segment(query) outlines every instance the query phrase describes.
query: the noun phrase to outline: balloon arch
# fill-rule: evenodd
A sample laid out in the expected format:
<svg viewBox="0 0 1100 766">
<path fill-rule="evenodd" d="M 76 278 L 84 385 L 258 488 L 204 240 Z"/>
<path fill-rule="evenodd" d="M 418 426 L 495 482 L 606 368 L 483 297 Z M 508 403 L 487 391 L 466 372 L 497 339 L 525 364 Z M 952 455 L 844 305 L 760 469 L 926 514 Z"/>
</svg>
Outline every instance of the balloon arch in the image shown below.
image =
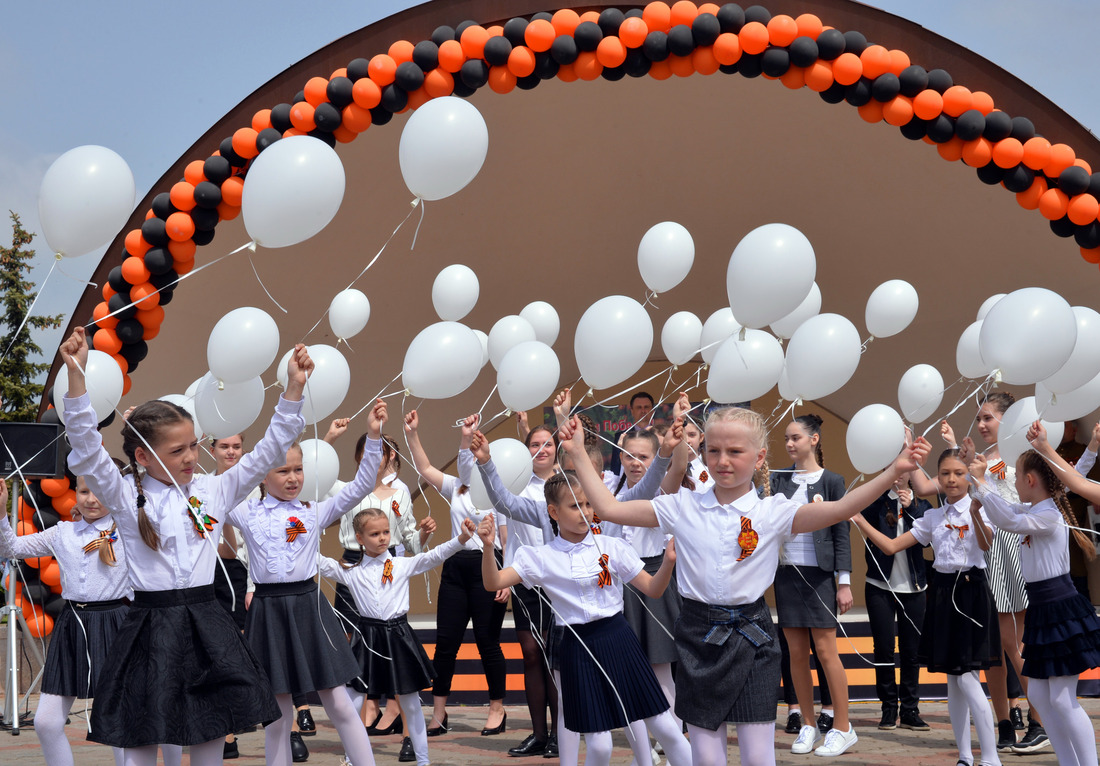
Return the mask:
<svg viewBox="0 0 1100 766">
<path fill-rule="evenodd" d="M 718 73 L 770 79 L 789 89 L 809 88 L 830 104 L 853 106 L 865 121 L 897 127 L 906 139 L 927 143 L 945 160 L 973 166 L 980 181 L 1014 194 L 1020 206 L 1044 216 L 1057 236 L 1074 239 L 1085 262 L 1100 264 L 1100 177 L 1069 145 L 1044 138 L 1026 115 L 1003 112 L 990 94 L 955 82 L 948 70 L 915 64 L 906 52 L 870 42 L 860 31 L 833 28 L 815 14 L 777 15 L 761 6 L 654 2 L 636 8 L 578 11 L 565 8 L 484 27 L 473 20 L 435 28 L 428 39 L 394 41 L 386 53 L 355 59 L 325 76 L 310 77 L 292 101 L 256 110 L 249 125 L 238 127 L 210 156 L 187 162 L 181 179 L 154 197 L 141 225 L 124 234 L 122 253 L 108 255 L 104 265 L 114 262 L 89 326 L 94 348 L 111 355 L 123 371 L 125 391 L 130 389 L 129 375 L 148 354 L 148 343 L 158 335 L 177 280 L 194 269 L 197 249 L 211 242 L 218 223 L 240 215 L 245 176 L 257 156 L 285 136 L 312 135 L 332 145 L 354 141 L 360 134 L 388 123 L 393 115 L 416 109 L 432 99 L 449 95 L 468 97 L 484 86 L 498 93 L 531 89 L 548 79 L 567 81 L 650 77 L 658 80 Z"/>
</svg>

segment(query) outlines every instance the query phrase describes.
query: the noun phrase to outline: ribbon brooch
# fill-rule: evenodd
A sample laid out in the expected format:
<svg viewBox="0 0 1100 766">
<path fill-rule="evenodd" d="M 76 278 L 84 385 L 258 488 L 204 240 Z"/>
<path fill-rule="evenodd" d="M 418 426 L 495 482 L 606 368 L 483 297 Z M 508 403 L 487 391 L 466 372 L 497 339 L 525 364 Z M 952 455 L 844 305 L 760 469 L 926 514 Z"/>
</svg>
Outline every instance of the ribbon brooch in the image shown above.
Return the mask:
<svg viewBox="0 0 1100 766">
<path fill-rule="evenodd" d="M 1031 548 L 1031 536 L 1026 534 L 1021 541 L 1021 545 L 1025 545 Z"/>
<path fill-rule="evenodd" d="M 299 535 L 305 535 L 307 530 L 303 522 L 296 517 L 292 516 L 288 518 L 288 525 L 286 529 L 287 543 L 293 543 Z"/>
<path fill-rule="evenodd" d="M 593 513 L 593 521 L 590 526 L 592 534 L 597 535 L 602 534 L 602 530 L 600 526 L 601 520 L 597 514 Z"/>
<path fill-rule="evenodd" d="M 381 584 L 386 585 L 384 584 L 392 583 L 393 579 L 393 559 L 387 559 L 384 565 Z"/>
<path fill-rule="evenodd" d="M 988 470 L 991 475 L 995 476 L 1000 480 L 1005 480 L 1007 476 L 1007 468 L 1006 464 L 1002 459 L 995 464 L 988 467 Z"/>
<path fill-rule="evenodd" d="M 391 501 L 391 509 L 394 514 L 397 518 L 401 516 L 400 505 L 396 499 Z"/>
<path fill-rule="evenodd" d="M 202 509 L 203 501 L 194 496 L 188 497 L 189 509 L 188 514 L 197 533 L 200 537 L 205 537 L 207 533 L 213 531 L 216 520 L 207 514 Z"/>
<path fill-rule="evenodd" d="M 608 554 L 601 554 L 599 558 L 600 573 L 598 579 L 598 587 L 603 588 L 606 586 L 611 584 L 611 575 L 608 568 L 609 558 Z"/>
<path fill-rule="evenodd" d="M 957 525 L 953 525 L 948 523 L 944 526 L 949 529 L 954 529 L 958 531 L 958 539 L 961 540 L 963 539 L 965 532 L 969 530 L 969 524 Z"/>
<path fill-rule="evenodd" d="M 759 535 L 751 526 L 751 520 L 747 517 L 741 516 L 741 531 L 738 537 L 738 544 L 742 551 L 741 555 L 735 560 L 739 562 L 746 559 L 754 553 L 759 543 Z"/>
<path fill-rule="evenodd" d="M 113 548 L 113 544 L 118 538 L 116 530 L 116 525 L 112 525 L 111 530 L 99 532 L 98 536 L 83 547 L 84 553 L 91 553 L 101 548 L 106 548 L 106 560 L 108 564 L 112 566 L 116 564 L 116 556 Z"/>
<path fill-rule="evenodd" d="M 700 473 L 698 477 L 701 483 L 705 483 L 709 480 L 709 475 L 706 469 L 703 469 Z"/>
</svg>

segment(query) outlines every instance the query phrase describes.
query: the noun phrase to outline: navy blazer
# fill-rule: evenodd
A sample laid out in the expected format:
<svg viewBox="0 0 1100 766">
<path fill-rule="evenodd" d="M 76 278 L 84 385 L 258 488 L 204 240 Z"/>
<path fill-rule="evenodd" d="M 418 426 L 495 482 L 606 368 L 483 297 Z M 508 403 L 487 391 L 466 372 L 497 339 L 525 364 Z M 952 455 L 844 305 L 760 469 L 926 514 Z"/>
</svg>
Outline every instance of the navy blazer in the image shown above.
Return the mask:
<svg viewBox="0 0 1100 766">
<path fill-rule="evenodd" d="M 897 514 L 897 501 L 890 498 L 887 491 L 863 511 L 862 515 L 873 527 L 889 538 L 898 538 L 898 528 L 896 523 L 892 525 L 888 523 L 887 514 Z M 872 579 L 888 583 L 895 557 L 884 552 L 872 544 L 868 544 L 865 551 L 867 575 Z M 922 546 L 918 544 L 910 547 L 904 552 L 907 556 L 910 571 L 916 588 L 923 589 L 927 584 L 926 563 L 924 559 Z M 928 509 L 932 507 L 930 503 L 915 496 L 913 502 L 906 508 L 902 510 L 906 531 L 910 531 L 915 520 L 921 518 Z"/>
<path fill-rule="evenodd" d="M 852 571 L 852 561 L 850 539 L 849 522 L 845 520 L 812 533 L 818 565 L 821 569 L 829 572 L 840 571 Z M 845 494 L 845 481 L 840 475 L 826 469 L 817 483 L 807 485 L 807 497 L 811 503 L 818 494 L 826 501 L 837 500 Z M 771 474 L 770 483 L 773 496 L 781 494 L 789 498 L 793 496 L 796 490 L 796 485 L 793 479 L 794 465 L 789 471 Z"/>
</svg>

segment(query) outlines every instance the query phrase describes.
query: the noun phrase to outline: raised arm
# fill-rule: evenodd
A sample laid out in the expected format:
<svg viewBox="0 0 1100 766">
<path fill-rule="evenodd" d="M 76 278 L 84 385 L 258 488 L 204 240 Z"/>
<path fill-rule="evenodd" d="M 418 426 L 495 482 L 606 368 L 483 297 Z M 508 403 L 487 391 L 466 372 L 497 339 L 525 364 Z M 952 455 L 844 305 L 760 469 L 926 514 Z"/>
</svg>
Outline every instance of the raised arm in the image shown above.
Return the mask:
<svg viewBox="0 0 1100 766">
<path fill-rule="evenodd" d="M 675 539 L 670 539 L 666 548 L 663 561 L 657 572 L 651 576 L 643 570 L 629 583 L 650 598 L 657 599 L 661 597 L 669 584 L 674 569 L 675 559 Z"/>
<path fill-rule="evenodd" d="M 327 527 L 361 502 L 375 487 L 378 470 L 381 464 L 382 456 L 380 435 L 382 427 L 387 420 L 387 405 L 383 400 L 377 399 L 368 416 L 368 430 L 362 457 L 353 480 L 342 487 L 336 496 L 323 501 L 319 505 L 319 522 L 322 528 Z"/>
<path fill-rule="evenodd" d="M 657 517 L 652 503 L 647 499 L 630 500 L 623 502 L 617 501 L 593 467 L 584 449 L 583 432 L 578 419 L 574 416 L 561 430 L 561 441 L 572 458 L 575 470 L 588 499 L 601 519 L 621 524 L 642 527 L 658 527 Z M 652 465 L 646 476 L 654 469 Z M 642 486 L 644 479 L 635 488 Z"/>
<path fill-rule="evenodd" d="M 489 592 L 505 590 L 522 582 L 518 573 L 510 566 L 501 571 L 496 560 L 494 549 L 495 526 L 492 513 L 486 515 L 477 528 L 477 533 L 483 544 L 482 569 L 484 588 Z"/>
<path fill-rule="evenodd" d="M 328 444 L 334 444 L 346 431 L 350 423 L 350 418 L 336 418 L 331 423 L 323 439 Z"/>
<path fill-rule="evenodd" d="M 545 502 L 517 495 L 511 492 L 504 486 L 492 461 L 487 440 L 479 430 L 474 435 L 470 450 L 477 462 L 489 500 L 495 511 L 509 518 L 542 529 L 544 540 L 548 541 L 554 537 Z"/>
<path fill-rule="evenodd" d="M 445 474 L 433 465 L 429 459 L 420 441 L 418 433 L 419 420 L 417 410 L 412 410 L 404 417 L 404 427 L 410 451 L 416 472 L 438 491 L 442 492 L 445 478 Z"/>
<path fill-rule="evenodd" d="M 1025 534 L 1047 534 L 1061 521 L 1059 513 L 1048 514 L 1038 513 L 1017 513 L 1015 506 L 1003 498 L 999 494 L 986 480 L 987 459 L 981 454 L 975 456 L 969 466 L 970 480 L 975 492 L 975 503 L 985 510 L 986 514 L 995 526 L 1010 532 Z"/>
<path fill-rule="evenodd" d="M 340 583 L 346 585 L 348 581 L 347 571 L 338 561 L 322 555 L 318 555 L 318 570 L 322 576 Z"/>
<path fill-rule="evenodd" d="M 1089 480 L 1080 474 L 1061 457 L 1047 439 L 1045 428 L 1040 421 L 1036 421 L 1028 430 L 1027 439 L 1035 450 L 1052 464 L 1056 473 L 1068 489 L 1078 494 L 1093 504 L 1100 504 L 1100 485 Z"/>
</svg>

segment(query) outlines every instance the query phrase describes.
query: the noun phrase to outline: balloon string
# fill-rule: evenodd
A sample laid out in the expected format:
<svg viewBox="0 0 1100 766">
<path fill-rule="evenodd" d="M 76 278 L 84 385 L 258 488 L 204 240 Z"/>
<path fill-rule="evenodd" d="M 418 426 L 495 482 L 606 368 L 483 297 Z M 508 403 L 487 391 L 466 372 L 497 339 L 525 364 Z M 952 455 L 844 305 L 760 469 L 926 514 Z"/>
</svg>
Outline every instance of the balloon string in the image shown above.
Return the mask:
<svg viewBox="0 0 1100 766">
<path fill-rule="evenodd" d="M 248 259 L 257 281 L 268 297 L 284 314 L 288 312 L 272 295 L 262 280 L 255 265 L 250 252 Z"/>
<path fill-rule="evenodd" d="M 777 417 L 773 423 L 766 423 L 766 428 L 769 432 L 779 423 L 785 420 L 787 416 L 793 414 L 795 408 L 801 400 L 797 399 L 790 403 L 790 404 L 778 418 Z"/>
<path fill-rule="evenodd" d="M 424 219 L 426 205 L 421 198 L 416 198 L 411 205 L 415 208 L 419 205 L 420 211 L 420 217 L 414 233 L 410 247 L 410 251 L 415 249 L 416 242 L 420 228 L 423 223 Z"/>
<path fill-rule="evenodd" d="M 959 410 L 970 398 L 973 395 L 981 392 L 989 385 L 992 373 L 972 391 L 968 391 L 960 398 L 949 412 L 942 417 L 933 419 L 932 423 L 922 432 L 921 436 L 925 436 L 935 427 Z M 960 379 L 947 388 L 945 392 L 958 383 L 966 379 L 961 377 Z M 973 423 L 966 435 L 969 436 L 973 427 Z"/>
<path fill-rule="evenodd" d="M 912 409 L 918 410 L 921 409 L 926 405 L 934 400 L 938 397 L 942 397 L 946 393 L 960 383 L 967 379 L 961 376 L 954 382 L 928 397 Z M 925 436 L 937 425 L 947 418 L 935 418 L 930 425 L 920 436 Z M 915 430 L 916 423 L 912 423 L 914 428 L 909 430 Z"/>
<path fill-rule="evenodd" d="M 25 312 L 19 327 L 13 335 L 9 344 L 0 358 L 0 364 L 6 359 L 9 353 L 14 346 L 30 319 L 33 311 L 38 301 L 55 270 L 58 266 L 60 259 L 55 258 L 47 275 L 43 281 L 41 286 L 36 292 L 32 302 Z"/>
<path fill-rule="evenodd" d="M 862 342 L 860 349 L 861 356 L 867 349 L 871 343 L 875 340 L 875 336 L 871 335 L 866 340 Z"/>
<path fill-rule="evenodd" d="M 374 404 L 376 399 L 392 396 L 405 393 L 402 389 L 388 394 L 384 393 L 386 389 L 400 378 L 402 373 L 399 372 L 376 396 L 368 400 L 368 402 L 349 418 L 349 422 L 353 420 Z"/>
<path fill-rule="evenodd" d="M 99 289 L 99 284 L 93 281 L 76 276 L 68 273 L 60 263 L 57 263 L 57 269 L 58 273 L 73 281 L 86 286 L 90 286 L 94 289 Z M 58 258 L 59 262 L 62 259 Z"/>
<path fill-rule="evenodd" d="M 585 409 L 591 409 L 598 406 L 604 406 L 609 402 L 616 401 L 621 397 L 628 393 L 637 389 L 649 382 L 656 379 L 665 374 L 670 368 L 662 368 L 659 372 L 640 382 L 631 386 L 596 403 Z"/>
<path fill-rule="evenodd" d="M 656 291 L 646 290 L 644 300 L 642 304 L 643 308 L 646 306 L 651 306 L 656 309 L 659 309 L 655 302 L 655 299 L 658 293 Z"/>
</svg>

